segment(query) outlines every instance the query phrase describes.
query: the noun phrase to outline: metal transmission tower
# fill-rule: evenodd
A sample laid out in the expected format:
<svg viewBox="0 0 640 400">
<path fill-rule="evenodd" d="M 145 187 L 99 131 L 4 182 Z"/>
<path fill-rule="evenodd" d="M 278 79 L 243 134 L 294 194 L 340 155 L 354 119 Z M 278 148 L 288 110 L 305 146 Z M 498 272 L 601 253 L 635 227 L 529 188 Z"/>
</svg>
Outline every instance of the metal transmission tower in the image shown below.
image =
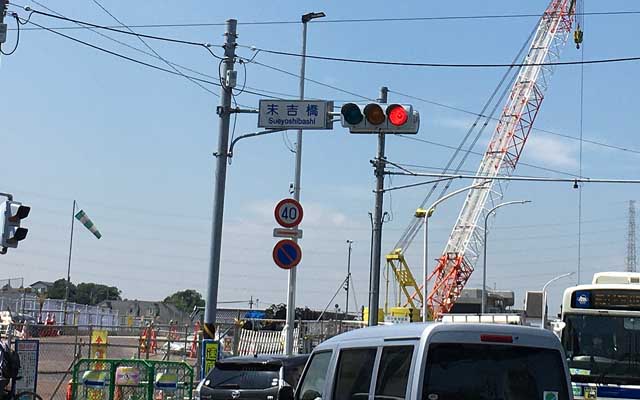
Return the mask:
<svg viewBox="0 0 640 400">
<path fill-rule="evenodd" d="M 629 213 L 628 230 L 627 251 L 626 268 L 627 272 L 636 272 L 637 261 L 636 252 L 636 215 L 635 200 L 629 200 Z"/>
<path fill-rule="evenodd" d="M 495 186 L 490 178 L 500 175 L 511 175 L 517 164 L 542 102 L 553 71 L 553 66 L 548 64 L 558 60 L 560 51 L 566 43 L 575 17 L 576 0 L 552 0 L 541 18 L 532 41 L 508 96 L 495 131 L 490 141 L 477 173 L 483 179 L 476 179 L 474 183 L 490 180 L 484 187 L 470 190 L 442 255 L 438 260 L 437 266 L 429 276 L 429 281 L 433 281 L 433 287 L 426 300 L 434 318 L 450 311 L 472 273 L 476 262 L 483 247 L 483 235 L 477 228 L 477 221 L 502 200 L 504 185 L 499 180 Z M 416 299 L 424 306 L 423 296 L 404 258 L 404 254 L 417 233 L 416 222 L 413 221 L 392 253 L 386 257 L 394 268 L 394 272 L 402 290 L 408 300 L 407 304 L 413 307 Z"/>
</svg>

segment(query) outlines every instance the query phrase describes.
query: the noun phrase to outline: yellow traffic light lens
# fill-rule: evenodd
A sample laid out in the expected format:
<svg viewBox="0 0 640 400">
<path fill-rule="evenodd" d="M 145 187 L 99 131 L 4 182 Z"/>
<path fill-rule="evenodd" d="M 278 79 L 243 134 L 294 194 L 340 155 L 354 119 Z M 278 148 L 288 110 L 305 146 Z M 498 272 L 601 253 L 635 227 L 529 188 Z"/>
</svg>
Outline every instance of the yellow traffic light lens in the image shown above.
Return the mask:
<svg viewBox="0 0 640 400">
<path fill-rule="evenodd" d="M 374 125 L 378 125 L 382 124 L 385 120 L 385 115 L 380 105 L 373 103 L 367 105 L 364 109 L 364 113 L 366 118 L 368 122 Z"/>
</svg>

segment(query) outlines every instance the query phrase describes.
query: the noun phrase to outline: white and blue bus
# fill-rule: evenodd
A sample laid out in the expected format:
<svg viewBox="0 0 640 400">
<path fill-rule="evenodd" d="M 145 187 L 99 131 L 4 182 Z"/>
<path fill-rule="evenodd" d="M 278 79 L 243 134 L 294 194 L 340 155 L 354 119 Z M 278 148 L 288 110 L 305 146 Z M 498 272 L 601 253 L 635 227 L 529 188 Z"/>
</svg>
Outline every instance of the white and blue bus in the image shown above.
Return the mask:
<svg viewBox="0 0 640 400">
<path fill-rule="evenodd" d="M 565 290 L 562 307 L 561 340 L 568 360 L 575 399 L 640 399 L 640 273 L 603 272 L 595 274 L 592 284 L 575 286 Z"/>
</svg>

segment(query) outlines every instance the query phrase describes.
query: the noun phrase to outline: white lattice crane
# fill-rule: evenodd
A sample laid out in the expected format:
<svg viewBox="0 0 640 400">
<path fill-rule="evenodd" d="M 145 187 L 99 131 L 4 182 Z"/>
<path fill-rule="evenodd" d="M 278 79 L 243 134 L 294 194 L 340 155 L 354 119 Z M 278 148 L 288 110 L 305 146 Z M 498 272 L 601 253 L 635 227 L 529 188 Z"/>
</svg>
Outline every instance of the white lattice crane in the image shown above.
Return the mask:
<svg viewBox="0 0 640 400">
<path fill-rule="evenodd" d="M 541 105 L 553 71 L 553 62 L 558 60 L 560 51 L 566 43 L 577 15 L 577 21 L 573 39 L 578 47 L 582 40 L 582 31 L 579 17 L 583 14 L 576 7 L 576 0 L 552 0 L 541 18 L 526 56 L 511 89 L 495 130 L 477 172 L 474 185 L 499 175 L 508 177 L 514 171 Z M 477 226 L 478 219 L 498 203 L 504 194 L 501 182 L 490 181 L 481 188 L 473 189 L 469 191 L 461 211 L 450 235 L 445 249 L 429 279 L 434 285 L 428 296 L 427 304 L 434 317 L 450 311 L 471 275 L 483 245 L 483 237 Z M 394 251 L 387 255 L 387 263 L 393 270 L 402 292 L 407 298 L 407 305 L 417 309 L 416 301 L 425 306 L 421 288 L 416 282 L 404 258 L 404 253 L 419 231 L 421 222 L 414 219 L 399 241 Z"/>
</svg>

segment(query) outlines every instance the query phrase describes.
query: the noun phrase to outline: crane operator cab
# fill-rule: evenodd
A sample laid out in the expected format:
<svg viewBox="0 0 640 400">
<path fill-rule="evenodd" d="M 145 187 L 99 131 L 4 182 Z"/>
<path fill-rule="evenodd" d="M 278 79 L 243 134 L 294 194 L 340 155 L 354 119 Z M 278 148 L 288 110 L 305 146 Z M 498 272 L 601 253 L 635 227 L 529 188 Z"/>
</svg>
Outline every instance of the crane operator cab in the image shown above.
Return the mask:
<svg viewBox="0 0 640 400">
<path fill-rule="evenodd" d="M 572 400 L 571 386 L 568 369 L 559 340 L 553 333 L 540 329 L 521 326 L 486 324 L 431 323 L 373 327 L 352 331 L 332 338 L 315 348 L 295 392 L 295 400 L 456 400 L 463 399 L 486 400 Z"/>
</svg>

